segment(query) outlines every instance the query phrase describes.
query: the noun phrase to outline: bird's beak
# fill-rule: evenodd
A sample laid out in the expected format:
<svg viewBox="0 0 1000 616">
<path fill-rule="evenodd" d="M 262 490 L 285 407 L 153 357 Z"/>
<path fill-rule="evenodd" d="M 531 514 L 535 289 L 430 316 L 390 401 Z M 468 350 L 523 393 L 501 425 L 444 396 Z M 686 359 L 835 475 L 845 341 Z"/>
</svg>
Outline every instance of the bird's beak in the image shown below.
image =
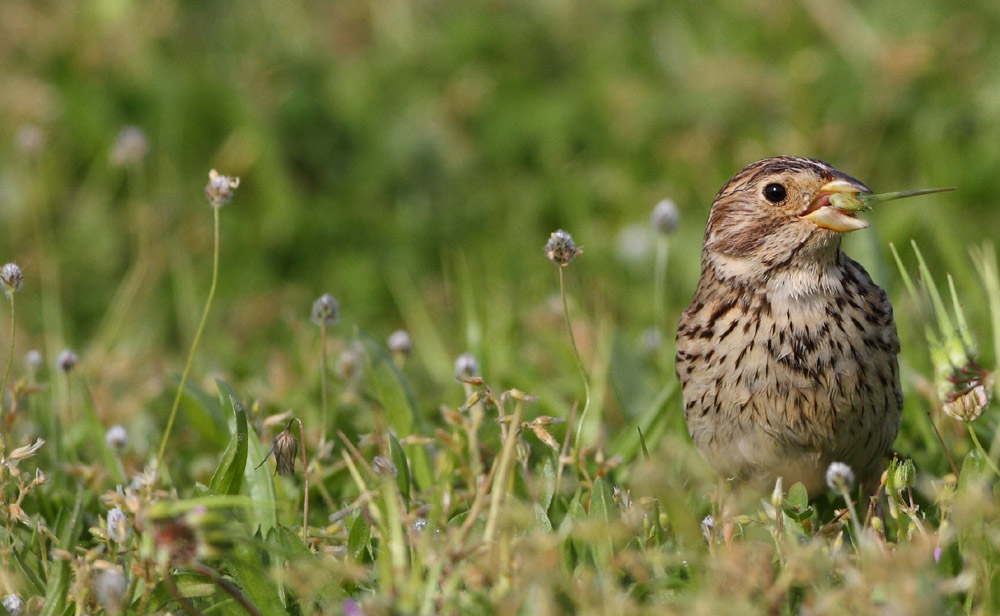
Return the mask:
<svg viewBox="0 0 1000 616">
<path fill-rule="evenodd" d="M 820 187 L 818 196 L 800 216 L 811 221 L 819 227 L 843 233 L 861 229 L 869 227 L 869 223 L 865 220 L 855 216 L 854 211 L 831 204 L 831 196 L 838 194 L 853 196 L 859 193 L 871 193 L 870 189 L 860 182 L 848 176 L 844 176 L 833 180 Z"/>
</svg>

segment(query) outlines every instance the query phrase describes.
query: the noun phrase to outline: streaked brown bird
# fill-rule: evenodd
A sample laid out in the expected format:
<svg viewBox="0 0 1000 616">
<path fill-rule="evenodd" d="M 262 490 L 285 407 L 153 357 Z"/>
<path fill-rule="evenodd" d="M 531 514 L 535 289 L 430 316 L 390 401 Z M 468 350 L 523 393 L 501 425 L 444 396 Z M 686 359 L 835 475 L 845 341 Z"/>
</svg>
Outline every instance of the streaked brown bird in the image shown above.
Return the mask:
<svg viewBox="0 0 1000 616">
<path fill-rule="evenodd" d="M 676 371 L 682 385 L 685 416 L 691 437 L 704 458 L 721 476 L 764 489 L 781 476 L 785 487 L 801 481 L 813 497 L 826 490 L 825 473 L 831 462 L 846 462 L 869 492 L 873 492 L 901 422 L 902 399 L 897 360 L 899 345 L 890 302 L 863 267 L 840 251 L 842 234 L 869 226 L 851 211 L 831 204 L 831 196 L 869 194 L 869 187 L 820 160 L 784 156 L 757 161 L 736 174 L 718 193 L 710 209 L 701 260 L 701 277 L 693 298 L 680 321 L 677 333 Z"/>
</svg>

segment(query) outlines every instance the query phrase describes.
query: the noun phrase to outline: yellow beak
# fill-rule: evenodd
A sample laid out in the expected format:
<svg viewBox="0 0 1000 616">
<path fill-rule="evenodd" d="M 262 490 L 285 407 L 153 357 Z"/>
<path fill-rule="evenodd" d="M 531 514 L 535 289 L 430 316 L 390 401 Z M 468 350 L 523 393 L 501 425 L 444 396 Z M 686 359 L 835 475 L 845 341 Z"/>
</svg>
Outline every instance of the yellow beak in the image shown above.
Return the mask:
<svg viewBox="0 0 1000 616">
<path fill-rule="evenodd" d="M 863 229 L 869 227 L 869 223 L 865 220 L 855 217 L 854 212 L 837 207 L 830 203 L 830 196 L 837 193 L 854 194 L 872 192 L 865 185 L 852 178 L 838 178 L 822 186 L 817 197 L 800 217 L 810 220 L 819 227 L 842 233 Z"/>
</svg>

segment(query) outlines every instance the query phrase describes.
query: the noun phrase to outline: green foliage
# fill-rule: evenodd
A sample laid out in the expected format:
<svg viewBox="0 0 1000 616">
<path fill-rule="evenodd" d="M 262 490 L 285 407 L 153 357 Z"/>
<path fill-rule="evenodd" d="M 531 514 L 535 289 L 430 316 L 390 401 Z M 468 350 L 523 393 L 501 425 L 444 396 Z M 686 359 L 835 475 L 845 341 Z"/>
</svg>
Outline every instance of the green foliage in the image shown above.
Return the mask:
<svg viewBox="0 0 1000 616">
<path fill-rule="evenodd" d="M 15 357 L 0 418 L 0 597 L 20 596 L 29 614 L 182 612 L 244 614 L 243 600 L 265 614 L 388 613 L 829 613 L 986 614 L 1000 611 L 997 462 L 1000 446 L 993 371 L 1000 348 L 1000 282 L 995 245 L 1000 75 L 1000 15 L 993 4 L 774 2 L 748 4 L 633 2 L 452 2 L 257 4 L 150 2 L 45 3 L 1 1 L 0 92 L 0 220 L 6 256 L 25 267 L 15 323 L 0 321 Z M 956 185 L 959 191 L 881 205 L 865 215 L 874 225 L 844 242 L 891 296 L 903 344 L 904 420 L 877 519 L 858 501 L 858 520 L 847 520 L 841 500 L 809 500 L 800 484 L 773 495 L 724 493 L 688 441 L 672 361 L 673 326 L 695 286 L 707 206 L 723 181 L 755 158 L 784 153 L 819 156 L 882 192 Z M 211 277 L 212 215 L 201 189 L 211 167 L 244 180 L 222 214 L 219 288 L 160 469 L 150 469 Z M 593 399 L 578 448 L 582 385 L 542 242 L 556 228 L 567 228 L 586 250 L 563 274 L 574 336 Z M 325 291 L 338 296 L 344 314 L 327 332 L 331 371 L 320 375 L 320 334 L 309 321 L 309 303 Z M 676 234 L 656 237 L 648 226 L 650 208 L 668 196 L 682 216 Z M 295 474 L 281 477 L 266 458 L 275 429 L 302 420 L 283 453 Z M 464 350 L 478 358 L 483 379 L 455 382 L 452 361 Z M 401 326 L 413 337 L 413 354 L 388 351 L 383 339 Z M 320 379 L 337 409 L 320 437 Z M 63 347 L 75 347 L 83 361 L 67 374 L 55 362 Z M 120 449 L 101 441 L 113 424 L 125 425 L 130 442 Z M 127 124 L 144 132 L 145 151 L 124 148 Z M 32 347 L 42 350 L 44 365 L 31 368 L 15 358 Z M 121 573 L 126 588 L 110 587 L 104 572 Z"/>
</svg>

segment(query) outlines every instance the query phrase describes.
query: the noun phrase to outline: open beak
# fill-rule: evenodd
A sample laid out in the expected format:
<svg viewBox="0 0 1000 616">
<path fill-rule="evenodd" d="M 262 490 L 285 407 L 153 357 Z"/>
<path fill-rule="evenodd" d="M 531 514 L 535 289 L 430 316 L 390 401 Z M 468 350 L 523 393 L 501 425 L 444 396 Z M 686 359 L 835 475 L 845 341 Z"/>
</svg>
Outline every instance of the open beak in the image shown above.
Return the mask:
<svg viewBox="0 0 1000 616">
<path fill-rule="evenodd" d="M 837 193 L 852 196 L 862 193 L 871 193 L 870 189 L 860 182 L 848 176 L 843 176 L 829 182 L 821 187 L 818 195 L 804 212 L 800 216 L 811 221 L 819 227 L 842 233 L 853 231 L 869 227 L 869 223 L 863 219 L 856 217 L 854 211 L 833 205 L 829 199 Z"/>
</svg>

